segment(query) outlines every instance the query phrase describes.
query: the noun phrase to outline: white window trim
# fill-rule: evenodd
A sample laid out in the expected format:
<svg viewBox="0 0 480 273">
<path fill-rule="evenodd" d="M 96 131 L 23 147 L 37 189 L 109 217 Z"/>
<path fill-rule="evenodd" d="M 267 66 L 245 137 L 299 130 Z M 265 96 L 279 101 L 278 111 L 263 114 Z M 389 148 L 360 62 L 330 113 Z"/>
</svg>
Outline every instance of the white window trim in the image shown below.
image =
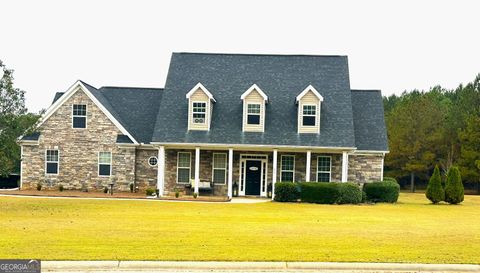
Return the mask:
<svg viewBox="0 0 480 273">
<path fill-rule="evenodd" d="M 329 181 L 327 182 L 332 182 L 331 176 L 332 170 L 332 156 L 327 156 L 323 155 L 321 156 L 317 156 L 316 169 L 316 182 L 320 182 L 318 180 L 318 173 L 329 173 Z M 320 171 L 318 170 L 318 166 L 319 158 L 330 158 L 330 171 L 328 172 L 324 171 Z"/>
<path fill-rule="evenodd" d="M 197 124 L 202 125 L 206 125 L 207 123 L 207 117 L 208 119 L 207 113 L 209 109 L 209 103 L 206 101 L 193 101 L 191 102 L 191 106 L 192 112 L 191 110 L 191 115 L 190 119 L 192 124 L 195 125 Z M 205 112 L 194 112 L 194 107 L 192 106 L 196 103 L 204 103 L 205 105 Z M 202 123 L 195 123 L 194 120 L 194 114 L 204 114 L 204 122 Z"/>
<path fill-rule="evenodd" d="M 88 106 L 85 102 L 85 104 L 81 104 L 73 103 L 71 109 L 72 107 L 71 116 L 72 114 L 71 123 L 71 128 L 74 129 L 80 129 L 78 130 L 87 129 L 88 127 L 88 117 L 87 119 L 88 113 Z M 73 127 L 73 123 L 74 117 L 85 117 L 85 128 L 77 128 Z M 86 112 L 85 116 L 75 115 L 73 114 L 74 110 L 74 105 L 85 105 L 85 110 Z"/>
<path fill-rule="evenodd" d="M 158 158 L 156 156 L 153 156 L 149 157 L 148 161 L 147 161 L 149 165 L 149 166 L 154 167 L 158 166 Z M 153 157 L 154 158 L 157 160 L 157 163 L 154 165 L 151 164 L 150 161 Z"/>
<path fill-rule="evenodd" d="M 191 152 L 177 152 L 177 164 L 176 179 L 176 183 L 179 184 L 189 184 L 191 179 L 191 170 L 192 156 Z M 190 163 L 188 168 L 189 172 L 189 182 L 179 182 L 178 180 L 179 174 L 178 170 L 181 168 L 182 169 L 188 169 L 185 167 L 179 167 L 179 156 L 181 153 L 188 154 L 189 154 L 189 163 Z"/>
<path fill-rule="evenodd" d="M 112 174 L 113 156 L 112 152 L 110 151 L 99 151 L 97 154 L 97 173 L 98 177 L 110 177 Z M 110 174 L 108 175 L 100 175 L 100 165 L 108 165 L 105 163 L 100 163 L 100 153 L 110 153 Z"/>
<path fill-rule="evenodd" d="M 247 102 L 246 109 L 246 116 L 245 123 L 246 125 L 261 126 L 263 124 L 262 115 L 262 104 L 260 103 L 251 102 Z M 259 117 L 259 124 L 249 124 L 248 121 L 248 116 L 251 115 L 258 115 Z M 250 105 L 258 105 L 259 107 L 259 113 L 254 113 L 250 114 L 248 111 L 249 104 Z"/>
<path fill-rule="evenodd" d="M 60 153 L 59 149 L 46 149 L 45 152 L 45 175 L 51 176 L 55 176 L 59 175 L 60 165 Z M 49 151 L 49 150 L 53 151 L 57 151 L 58 155 L 58 161 L 47 161 L 47 151 Z M 47 173 L 47 163 L 57 163 L 57 172 L 55 173 Z"/>
<path fill-rule="evenodd" d="M 305 104 L 301 104 L 301 126 L 304 127 L 310 128 L 313 127 L 317 127 L 318 125 L 318 105 L 314 104 L 309 103 Z M 311 116 L 315 117 L 315 124 L 313 125 L 304 125 L 303 122 L 303 117 L 305 116 Z M 315 113 L 314 115 L 310 114 L 305 115 L 304 112 L 304 106 L 314 106 L 315 108 Z"/>
<path fill-rule="evenodd" d="M 227 178 L 227 173 L 228 167 L 227 169 L 228 159 L 228 154 L 226 153 L 213 153 L 212 158 L 212 181 L 213 183 L 218 185 L 222 185 L 226 184 Z M 224 170 L 225 172 L 225 174 L 224 183 L 215 183 L 214 180 L 214 171 L 216 170 Z M 215 160 L 215 155 L 225 155 L 225 168 L 216 168 L 214 164 Z"/>
<path fill-rule="evenodd" d="M 295 155 L 281 155 L 280 166 L 280 182 L 283 182 L 283 171 L 284 173 L 283 166 L 283 157 L 293 157 L 293 170 L 290 171 L 290 170 L 284 172 L 290 172 L 292 173 L 293 181 L 290 182 L 296 182 L 295 181 Z M 289 182 L 291 181 L 287 181 Z"/>
<path fill-rule="evenodd" d="M 217 102 L 216 101 L 212 94 L 208 90 L 208 89 L 199 82 L 199 83 L 192 88 L 186 95 L 187 100 L 188 99 L 199 89 L 201 89 L 209 98 L 211 100 L 215 102 Z"/>
</svg>

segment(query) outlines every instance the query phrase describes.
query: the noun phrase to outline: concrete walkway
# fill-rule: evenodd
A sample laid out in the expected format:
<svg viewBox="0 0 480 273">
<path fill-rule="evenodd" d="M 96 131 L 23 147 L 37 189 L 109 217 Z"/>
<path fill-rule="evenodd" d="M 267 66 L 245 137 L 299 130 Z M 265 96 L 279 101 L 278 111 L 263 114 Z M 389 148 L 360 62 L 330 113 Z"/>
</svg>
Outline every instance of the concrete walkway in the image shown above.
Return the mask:
<svg viewBox="0 0 480 273">
<path fill-rule="evenodd" d="M 224 272 L 331 272 L 404 272 L 480 272 L 480 265 L 452 264 L 412 264 L 390 263 L 347 263 L 313 262 L 181 262 L 159 261 L 42 261 L 42 272 L 132 272 Z"/>
</svg>

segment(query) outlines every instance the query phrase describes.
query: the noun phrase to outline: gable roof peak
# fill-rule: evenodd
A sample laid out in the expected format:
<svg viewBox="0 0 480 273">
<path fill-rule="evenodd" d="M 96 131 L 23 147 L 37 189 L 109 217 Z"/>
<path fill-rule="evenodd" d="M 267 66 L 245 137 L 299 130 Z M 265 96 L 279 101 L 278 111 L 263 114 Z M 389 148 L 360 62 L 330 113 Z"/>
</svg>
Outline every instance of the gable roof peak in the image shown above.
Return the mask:
<svg viewBox="0 0 480 273">
<path fill-rule="evenodd" d="M 296 98 L 296 102 L 298 102 L 304 96 L 309 92 L 312 92 L 322 103 L 324 99 L 323 98 L 317 90 L 311 85 L 310 85 L 302 91 Z"/>
<path fill-rule="evenodd" d="M 255 90 L 257 91 L 264 100 L 264 101 L 268 102 L 268 96 L 255 84 L 254 84 L 241 95 L 241 99 L 244 100 L 249 94 Z"/>
<path fill-rule="evenodd" d="M 199 89 L 201 89 L 209 98 L 211 100 L 214 102 L 216 102 L 215 98 L 213 96 L 204 85 L 199 82 L 186 94 L 186 98 L 188 99 Z"/>
</svg>

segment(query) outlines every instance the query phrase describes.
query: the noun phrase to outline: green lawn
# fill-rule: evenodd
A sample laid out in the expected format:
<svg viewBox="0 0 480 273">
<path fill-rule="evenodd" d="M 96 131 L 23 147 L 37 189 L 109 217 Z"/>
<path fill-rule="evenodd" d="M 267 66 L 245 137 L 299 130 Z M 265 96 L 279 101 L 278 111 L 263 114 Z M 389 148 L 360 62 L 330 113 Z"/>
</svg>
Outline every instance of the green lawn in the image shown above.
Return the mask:
<svg viewBox="0 0 480 273">
<path fill-rule="evenodd" d="M 423 194 L 408 194 L 402 193 L 398 204 L 356 205 L 325 205 L 280 203 L 240 204 L 132 201 L 110 200 L 48 199 L 0 197 L 0 258 L 29 258 L 69 260 L 118 260 L 171 260 L 308 261 L 414 262 L 433 263 L 480 263 L 480 196 L 466 196 L 462 205 L 429 205 Z"/>
</svg>

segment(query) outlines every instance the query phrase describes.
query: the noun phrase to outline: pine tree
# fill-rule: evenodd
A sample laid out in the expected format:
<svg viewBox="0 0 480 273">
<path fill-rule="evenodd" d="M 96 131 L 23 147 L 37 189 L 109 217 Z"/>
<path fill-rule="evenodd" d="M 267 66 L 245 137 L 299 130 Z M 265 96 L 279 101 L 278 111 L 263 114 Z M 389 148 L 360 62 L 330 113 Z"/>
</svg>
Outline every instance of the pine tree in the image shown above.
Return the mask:
<svg viewBox="0 0 480 273">
<path fill-rule="evenodd" d="M 428 184 L 426 192 L 426 196 L 432 203 L 436 204 L 445 199 L 445 192 L 442 186 L 440 173 L 439 169 L 437 164 L 437 166 L 435 166 L 434 172 L 429 181 Z"/>
<path fill-rule="evenodd" d="M 445 190 L 445 201 L 451 204 L 456 204 L 461 203 L 464 199 L 464 189 L 459 169 L 456 167 L 452 167 L 448 170 L 447 177 L 446 185 Z"/>
</svg>

